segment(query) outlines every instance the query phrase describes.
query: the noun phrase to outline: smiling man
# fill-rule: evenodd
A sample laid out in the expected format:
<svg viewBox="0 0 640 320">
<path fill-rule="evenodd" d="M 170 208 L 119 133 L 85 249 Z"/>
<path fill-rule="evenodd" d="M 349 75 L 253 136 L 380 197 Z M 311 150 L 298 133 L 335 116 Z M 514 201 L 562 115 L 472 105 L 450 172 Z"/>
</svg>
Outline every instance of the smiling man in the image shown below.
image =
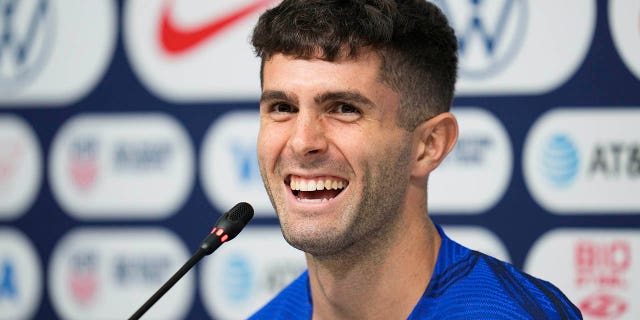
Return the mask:
<svg viewBox="0 0 640 320">
<path fill-rule="evenodd" d="M 450 239 L 430 219 L 427 212 L 427 183 L 429 175 L 453 148 L 458 134 L 457 122 L 449 110 L 452 102 L 457 69 L 456 38 L 446 19 L 436 7 L 422 0 L 394 1 L 286 0 L 263 15 L 255 28 L 252 41 L 261 60 L 262 95 L 260 102 L 261 125 L 258 140 L 258 159 L 265 186 L 279 218 L 284 237 L 290 244 L 306 253 L 308 270 L 255 315 L 255 319 L 475 319 L 482 318 L 515 319 L 580 319 L 580 312 L 550 283 L 531 277 L 496 259 L 463 247 Z"/>
</svg>

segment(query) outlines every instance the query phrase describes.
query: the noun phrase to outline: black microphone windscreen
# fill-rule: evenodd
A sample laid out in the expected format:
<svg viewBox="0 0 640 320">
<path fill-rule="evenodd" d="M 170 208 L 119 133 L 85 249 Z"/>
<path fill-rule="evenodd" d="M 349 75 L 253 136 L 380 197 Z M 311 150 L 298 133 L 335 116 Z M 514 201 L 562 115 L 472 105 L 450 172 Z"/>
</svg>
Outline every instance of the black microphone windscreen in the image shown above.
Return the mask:
<svg viewBox="0 0 640 320">
<path fill-rule="evenodd" d="M 241 202 L 236 204 L 233 208 L 229 210 L 228 215 L 228 220 L 233 222 L 237 221 L 241 221 L 245 224 L 253 218 L 254 212 L 253 207 L 249 204 L 245 202 Z"/>
</svg>

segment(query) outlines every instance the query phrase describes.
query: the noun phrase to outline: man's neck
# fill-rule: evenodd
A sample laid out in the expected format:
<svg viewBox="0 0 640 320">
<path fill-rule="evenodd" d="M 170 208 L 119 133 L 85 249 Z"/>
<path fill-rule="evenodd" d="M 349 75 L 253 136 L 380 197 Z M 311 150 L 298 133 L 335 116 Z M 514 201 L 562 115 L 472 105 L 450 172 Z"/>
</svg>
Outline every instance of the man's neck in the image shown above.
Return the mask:
<svg viewBox="0 0 640 320">
<path fill-rule="evenodd" d="M 326 257 L 315 257 L 307 255 L 313 305 L 313 319 L 390 319 L 407 318 L 425 291 L 434 269 L 441 240 L 437 230 L 424 211 L 419 215 L 406 215 L 388 232 L 383 232 L 356 244 L 338 256 Z"/>
</svg>

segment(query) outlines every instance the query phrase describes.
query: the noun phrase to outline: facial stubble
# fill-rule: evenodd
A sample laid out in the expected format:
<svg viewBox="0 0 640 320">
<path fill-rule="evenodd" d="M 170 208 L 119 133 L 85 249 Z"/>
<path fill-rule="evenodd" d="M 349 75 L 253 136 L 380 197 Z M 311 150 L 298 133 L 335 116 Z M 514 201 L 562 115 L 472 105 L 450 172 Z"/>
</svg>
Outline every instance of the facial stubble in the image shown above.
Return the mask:
<svg viewBox="0 0 640 320">
<path fill-rule="evenodd" d="M 333 226 L 320 227 L 311 224 L 292 223 L 284 203 L 286 195 L 276 195 L 270 186 L 265 169 L 261 163 L 260 168 L 266 190 L 280 220 L 282 232 L 285 239 L 289 244 L 298 249 L 308 253 L 317 258 L 345 255 L 368 255 L 374 250 L 380 252 L 380 246 L 388 244 L 394 230 L 403 205 L 409 178 L 408 170 L 410 155 L 410 145 L 402 142 L 400 148 L 395 145 L 381 151 L 376 157 L 371 157 L 379 160 L 372 162 L 364 163 L 362 190 L 359 199 L 355 196 L 346 204 L 341 213 L 337 215 L 339 221 L 332 221 Z M 322 166 L 322 161 L 313 165 Z M 276 178 L 270 183 L 278 183 Z M 275 164 L 277 168 L 283 164 Z M 388 152 L 395 149 L 396 153 Z"/>
</svg>

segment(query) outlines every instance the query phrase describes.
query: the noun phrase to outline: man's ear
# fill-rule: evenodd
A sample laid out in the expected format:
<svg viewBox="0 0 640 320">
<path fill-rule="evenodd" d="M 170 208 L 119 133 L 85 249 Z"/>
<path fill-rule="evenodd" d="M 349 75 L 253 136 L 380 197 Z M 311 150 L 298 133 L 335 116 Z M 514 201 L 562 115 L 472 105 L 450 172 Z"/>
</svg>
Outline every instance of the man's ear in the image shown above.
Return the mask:
<svg viewBox="0 0 640 320">
<path fill-rule="evenodd" d="M 455 117 L 451 113 L 447 112 L 438 115 L 424 122 L 417 127 L 414 132 L 415 151 L 414 164 L 412 175 L 425 177 L 439 165 L 453 148 L 458 138 L 458 125 Z"/>
</svg>

